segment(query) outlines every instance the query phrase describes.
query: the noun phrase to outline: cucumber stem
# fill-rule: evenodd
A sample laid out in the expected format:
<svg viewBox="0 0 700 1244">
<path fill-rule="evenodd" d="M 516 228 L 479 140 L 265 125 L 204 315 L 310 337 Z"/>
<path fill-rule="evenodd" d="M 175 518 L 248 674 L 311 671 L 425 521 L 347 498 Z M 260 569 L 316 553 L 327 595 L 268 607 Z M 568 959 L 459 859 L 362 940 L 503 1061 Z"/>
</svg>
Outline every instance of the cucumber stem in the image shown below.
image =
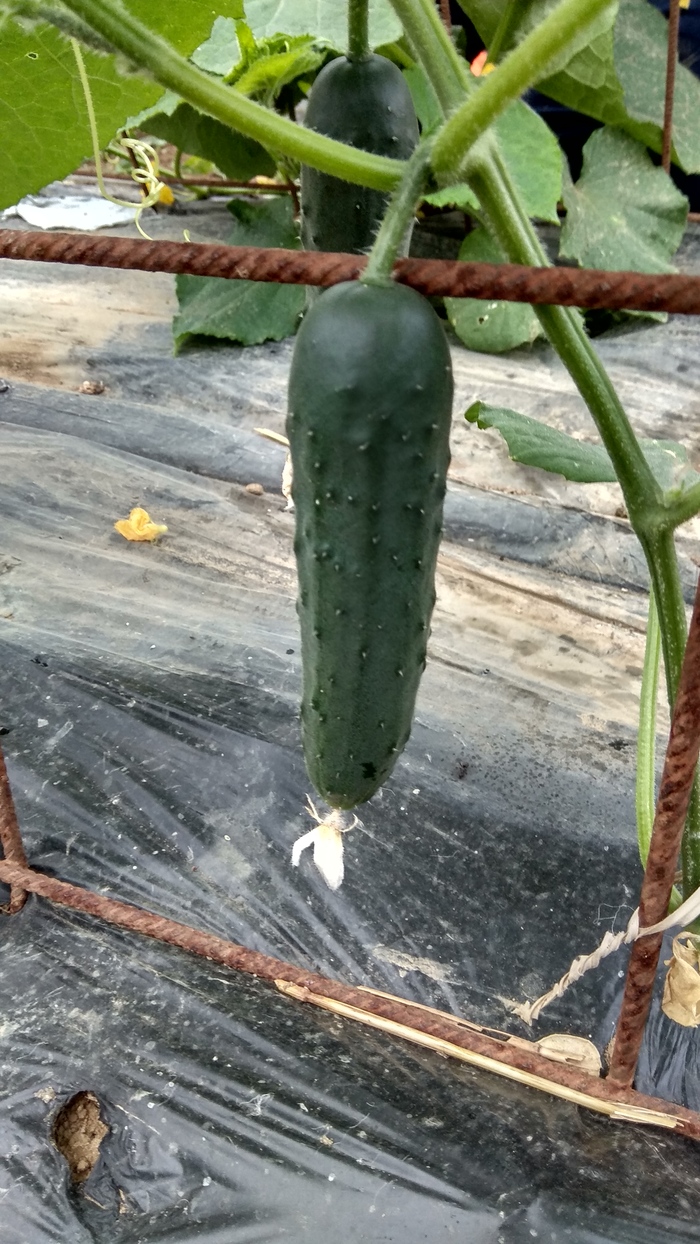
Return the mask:
<svg viewBox="0 0 700 1244">
<path fill-rule="evenodd" d="M 66 0 L 66 7 L 75 13 L 133 65 L 148 72 L 157 81 L 202 111 L 241 133 L 253 138 L 273 152 L 277 151 L 345 180 L 379 190 L 393 190 L 400 180 L 404 169 L 404 162 L 370 153 L 342 143 L 299 125 L 272 110 L 250 100 L 231 87 L 221 84 L 185 59 L 166 41 L 138 20 L 116 0 Z"/>
<path fill-rule="evenodd" d="M 370 52 L 368 21 L 368 0 L 348 0 L 348 59 L 354 62 L 367 59 Z"/>
<path fill-rule="evenodd" d="M 428 173 L 433 139 L 429 137 L 420 143 L 406 164 L 406 170 L 400 184 L 391 198 L 370 253 L 367 264 L 360 279 L 363 284 L 389 286 L 392 282 L 392 269 L 399 250 L 413 221 L 416 209 L 421 199 Z"/>
</svg>

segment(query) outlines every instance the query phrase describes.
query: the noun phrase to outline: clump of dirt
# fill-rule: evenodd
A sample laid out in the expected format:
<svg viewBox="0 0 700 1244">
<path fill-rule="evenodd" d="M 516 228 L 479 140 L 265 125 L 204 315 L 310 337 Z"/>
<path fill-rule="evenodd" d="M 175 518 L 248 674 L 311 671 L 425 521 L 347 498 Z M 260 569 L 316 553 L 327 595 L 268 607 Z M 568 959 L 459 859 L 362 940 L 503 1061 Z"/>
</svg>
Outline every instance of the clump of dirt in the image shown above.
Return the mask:
<svg viewBox="0 0 700 1244">
<path fill-rule="evenodd" d="M 80 1091 L 63 1105 L 54 1122 L 52 1133 L 53 1142 L 68 1164 L 72 1181 L 80 1184 L 89 1176 L 99 1157 L 100 1146 L 109 1129 L 100 1116 L 100 1101 L 91 1091 Z"/>
</svg>

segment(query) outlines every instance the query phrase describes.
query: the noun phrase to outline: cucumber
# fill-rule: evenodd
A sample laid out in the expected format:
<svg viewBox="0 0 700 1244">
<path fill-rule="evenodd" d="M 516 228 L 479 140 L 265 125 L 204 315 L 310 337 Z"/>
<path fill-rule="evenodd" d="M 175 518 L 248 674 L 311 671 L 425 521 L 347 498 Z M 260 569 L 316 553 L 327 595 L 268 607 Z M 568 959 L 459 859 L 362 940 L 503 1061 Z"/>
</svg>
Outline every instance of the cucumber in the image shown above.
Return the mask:
<svg viewBox="0 0 700 1244">
<path fill-rule="evenodd" d="M 333 60 L 318 75 L 309 95 L 305 123 L 307 127 L 361 149 L 399 159 L 409 158 L 418 141 L 418 125 L 409 89 L 398 67 L 384 57 L 371 54 L 355 61 L 344 57 Z M 370 247 L 386 209 L 389 194 L 349 183 L 306 166 L 301 168 L 302 245 L 305 249 L 363 253 Z"/>
<path fill-rule="evenodd" d="M 316 789 L 334 809 L 349 809 L 370 798 L 391 772 L 409 737 L 417 690 L 425 663 L 448 462 L 453 386 L 449 349 L 440 321 L 426 299 L 406 286 L 344 283 L 328 290 L 306 315 L 295 342 L 290 378 L 287 429 L 292 454 L 303 678 L 301 717 L 306 766 Z"/>
</svg>

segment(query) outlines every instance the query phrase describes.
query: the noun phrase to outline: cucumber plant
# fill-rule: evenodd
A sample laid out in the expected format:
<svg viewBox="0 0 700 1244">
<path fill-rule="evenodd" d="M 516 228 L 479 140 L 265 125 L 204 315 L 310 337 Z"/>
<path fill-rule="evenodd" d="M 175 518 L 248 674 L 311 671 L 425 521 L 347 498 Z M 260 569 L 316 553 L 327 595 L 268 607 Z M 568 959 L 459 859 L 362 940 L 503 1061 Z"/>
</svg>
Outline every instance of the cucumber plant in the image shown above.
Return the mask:
<svg viewBox="0 0 700 1244">
<path fill-rule="evenodd" d="M 439 18 L 434 0 L 389 0 L 404 29 L 402 44 L 419 63 L 437 109 L 437 123 L 409 161 L 398 150 L 369 150 L 316 128 L 298 125 L 200 70 L 184 57 L 193 49 L 181 32 L 184 0 L 170 0 L 165 16 L 159 5 L 126 7 L 118 0 L 0 0 L 0 14 L 46 23 L 111 57 L 109 71 L 138 69 L 194 107 L 262 145 L 323 174 L 383 195 L 396 191 L 377 236 L 361 289 L 342 289 L 318 300 L 302 329 L 290 387 L 290 432 L 300 469 L 296 487 L 300 511 L 298 543 L 305 653 L 305 737 L 311 775 L 338 809 L 365 798 L 388 771 L 406 736 L 425 643 L 407 619 L 409 601 L 419 627 L 429 625 L 432 574 L 446 460 L 444 433 L 449 392 L 442 340 L 424 304 L 389 283 L 390 264 L 401 246 L 428 173 L 440 189 L 464 183 L 475 196 L 483 226 L 510 262 L 543 266 L 547 263 L 493 124 L 534 83 L 579 90 L 582 81 L 568 68 L 594 44 L 593 61 L 611 44 L 613 23 L 647 11 L 643 0 L 545 0 L 533 8 L 496 0 L 462 0 L 481 14 L 496 66 L 486 78 L 475 80 Z M 669 700 L 675 699 L 687 627 L 674 541 L 675 528 L 700 511 L 700 480 L 670 486 L 655 475 L 577 311 L 559 307 L 534 308 L 543 331 L 569 371 L 590 412 L 621 488 L 630 521 L 645 553 L 656 602 Z M 700 887 L 700 800 L 692 799 L 682 852 L 684 897 Z M 419 339 L 433 360 L 399 367 L 400 346 L 385 347 L 385 377 L 373 351 L 374 341 L 388 342 L 383 316 L 395 326 L 403 324 L 417 356 Z M 381 595 L 400 651 L 391 652 L 391 667 L 382 659 L 372 594 Z M 384 716 L 368 714 L 370 662 Z M 340 497 L 345 478 L 327 452 L 333 443 L 342 445 L 349 486 Z M 350 19 L 358 30 L 366 18 L 366 0 L 349 0 Z M 441 430 L 424 458 L 420 438 L 434 421 Z M 623 88 L 613 99 L 620 125 L 638 124 L 623 110 Z M 354 527 L 347 520 L 354 487 L 363 513 Z M 341 728 L 324 716 L 323 698 L 329 697 Z M 355 624 L 352 645 L 342 617 L 346 607 Z M 366 403 L 375 401 L 386 422 L 372 420 Z M 412 678 L 398 691 L 397 669 L 409 670 Z M 418 401 L 418 384 L 431 385 L 430 401 Z M 331 386 L 353 383 L 362 400 Z M 134 7 L 147 10 L 153 29 L 134 16 Z M 399 576 L 392 555 L 408 567 L 406 579 Z M 241 0 L 231 0 L 232 15 L 242 17 Z M 325 418 L 317 397 L 325 385 Z M 313 458 L 313 435 L 324 452 Z M 391 722 L 385 741 L 378 722 Z M 515 19 L 527 7 L 522 31 Z M 644 118 L 643 135 L 654 131 Z M 355 310 L 366 306 L 365 321 Z"/>
</svg>

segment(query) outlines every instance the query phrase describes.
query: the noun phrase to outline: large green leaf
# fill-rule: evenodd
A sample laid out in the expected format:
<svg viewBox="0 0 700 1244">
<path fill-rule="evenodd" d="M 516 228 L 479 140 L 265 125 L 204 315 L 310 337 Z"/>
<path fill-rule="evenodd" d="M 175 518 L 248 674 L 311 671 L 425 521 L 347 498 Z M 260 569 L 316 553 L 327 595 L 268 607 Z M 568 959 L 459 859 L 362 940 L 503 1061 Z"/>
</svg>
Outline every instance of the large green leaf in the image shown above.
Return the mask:
<svg viewBox="0 0 700 1244">
<path fill-rule="evenodd" d="M 40 24 L 26 30 L 10 19 L 3 24 L 0 40 L 0 134 L 2 138 L 2 177 L 0 183 L 0 208 L 13 204 L 25 194 L 35 192 L 53 179 L 60 179 L 75 169 L 91 151 L 87 113 L 73 52 L 67 41 L 51 26 Z M 104 146 L 128 117 L 156 101 L 163 89 L 139 75 L 122 76 L 113 59 L 84 51 L 84 56 L 96 113 L 99 139 Z M 216 6 L 206 3 L 193 4 L 191 0 L 131 0 L 129 7 L 133 13 L 171 41 L 182 52 L 189 54 L 209 31 L 217 12 L 233 17 L 242 15 L 241 0 L 217 0 Z"/>
<path fill-rule="evenodd" d="M 675 271 L 670 260 L 680 244 L 687 221 L 687 201 L 663 170 L 653 164 L 644 147 L 622 131 L 606 127 L 594 132 L 585 145 L 582 175 L 575 185 L 569 180 L 562 193 L 567 213 L 561 236 L 561 256 L 577 260 L 584 267 L 659 273 Z"/>
<path fill-rule="evenodd" d="M 558 224 L 557 206 L 562 194 L 562 153 L 556 138 L 541 117 L 519 100 L 511 105 L 496 122 L 495 129 L 503 156 L 512 180 L 519 190 L 524 207 L 531 217 Z"/>
<path fill-rule="evenodd" d="M 570 46 L 546 67 L 549 75 L 568 67 L 572 59 L 583 52 L 602 35 L 612 30 L 616 14 L 616 5 L 611 5 L 580 33 Z M 529 34 L 556 7 L 560 0 L 515 0 L 519 10 L 518 18 L 513 24 L 510 35 L 501 52 L 506 53 Z M 506 6 L 509 0 L 459 0 L 461 6 L 473 21 L 486 46 L 490 45 Z"/>
<path fill-rule="evenodd" d="M 136 17 L 151 29 L 158 32 L 182 53 L 188 55 L 193 52 L 205 37 L 210 33 L 214 20 L 219 16 L 235 19 L 244 17 L 244 0 L 208 0 L 145 0 L 126 0 L 125 7 Z"/>
<path fill-rule="evenodd" d="M 556 138 L 548 126 L 535 112 L 520 101 L 515 101 L 493 126 L 500 142 L 501 153 L 529 216 L 558 225 L 557 205 L 562 195 L 562 153 Z M 426 196 L 426 201 L 435 206 L 453 206 L 468 211 L 479 208 L 478 200 L 467 184 L 461 183 L 443 188 Z"/>
<path fill-rule="evenodd" d="M 0 208 L 12 205 L 26 194 L 35 192 L 54 179 L 62 178 L 75 169 L 92 150 L 86 107 L 71 46 L 51 27 L 38 27 L 26 32 L 11 22 L 3 27 L 0 42 L 0 133 L 2 137 L 2 176 L 0 180 Z M 126 78 L 117 72 L 112 59 L 85 51 L 84 58 L 89 76 L 101 144 L 106 144 L 129 114 L 155 101 L 163 91 L 158 85 L 136 77 Z"/>
<path fill-rule="evenodd" d="M 257 175 L 272 175 L 275 170 L 275 162 L 265 149 L 254 140 L 235 131 L 183 101 L 172 92 L 166 92 L 156 104 L 130 120 L 130 128 L 140 128 L 171 143 L 184 152 L 210 161 L 226 176 L 233 179 L 247 180 Z"/>
<path fill-rule="evenodd" d="M 281 32 L 291 35 L 310 34 L 324 39 L 337 50 L 343 51 L 347 50 L 347 3 L 336 0 L 245 0 L 246 20 L 257 38 L 268 37 Z M 401 37 L 402 27 L 387 0 L 369 0 L 369 33 L 371 46 L 376 47 L 393 42 Z"/>
<path fill-rule="evenodd" d="M 615 67 L 624 93 L 624 104 L 630 116 L 640 123 L 652 122 L 656 129 L 656 139 L 653 145 L 658 149 L 663 124 L 668 26 L 662 14 L 644 0 L 620 0 L 620 15 L 615 29 L 614 50 Z M 676 69 L 673 117 L 674 146 L 679 163 L 689 173 L 700 172 L 700 81 L 689 69 L 679 64 Z"/>
<path fill-rule="evenodd" d="M 622 92 L 615 73 L 613 57 L 613 26 L 615 19 L 615 9 L 611 8 L 602 14 L 593 30 L 589 32 L 585 43 L 563 68 L 549 72 L 549 77 L 537 84 L 539 90 L 566 105 L 612 124 L 621 124 L 625 117 Z M 501 16 L 508 0 L 460 0 L 461 6 L 472 20 L 487 47 L 492 39 Z M 514 36 L 504 51 L 523 38 L 529 25 L 527 18 L 530 13 L 530 22 L 535 14 L 540 18 L 556 6 L 557 0 L 537 0 L 537 6 L 521 5 L 526 20 L 514 26 Z"/>
<path fill-rule="evenodd" d="M 487 353 L 499 353 L 533 341 L 541 332 L 539 323 L 531 307 L 527 304 L 480 300 L 467 298 L 445 298 L 445 305 L 450 322 L 458 336 L 469 348 Z M 466 261 L 495 263 L 504 262 L 505 256 L 497 244 L 482 227 L 467 235 L 460 249 L 459 258 Z"/>
<path fill-rule="evenodd" d="M 585 42 L 568 62 L 537 83 L 537 89 L 560 103 L 610 125 L 619 126 L 632 136 L 658 152 L 661 148 L 661 128 L 663 124 L 663 84 L 665 77 L 667 26 L 665 19 L 644 0 L 620 0 L 618 13 L 613 5 L 601 15 Z M 697 119 L 700 109 L 700 82 L 685 68 L 679 66 L 674 123 L 675 144 L 680 162 L 688 172 L 700 167 L 700 135 Z M 492 38 L 507 0 L 460 0 L 461 6 L 473 21 L 487 46 Z M 523 18 L 514 30 L 513 43 L 521 40 L 533 24 L 553 8 L 559 0 L 534 0 L 531 4 L 522 4 Z"/>
<path fill-rule="evenodd" d="M 180 309 L 173 322 L 176 351 L 192 336 L 208 336 L 240 342 L 245 345 L 257 344 L 269 339 L 280 340 L 295 332 L 305 301 L 305 287 L 246 281 L 232 281 L 210 277 L 177 276 L 176 285 Z M 257 203 L 233 202 L 229 208 L 236 222 L 228 244 L 298 249 L 299 242 L 290 199 L 282 196 Z"/>
<path fill-rule="evenodd" d="M 481 428 L 496 428 L 505 439 L 511 459 L 525 465 L 542 469 L 578 483 L 615 483 L 616 477 L 612 463 L 603 445 L 580 441 L 537 420 L 509 409 L 492 407 L 478 400 L 465 413 L 465 419 Z M 700 476 L 689 466 L 687 450 L 675 441 L 641 439 L 640 444 L 645 457 L 661 488 L 666 492 L 682 492 L 700 480 Z"/>
</svg>

